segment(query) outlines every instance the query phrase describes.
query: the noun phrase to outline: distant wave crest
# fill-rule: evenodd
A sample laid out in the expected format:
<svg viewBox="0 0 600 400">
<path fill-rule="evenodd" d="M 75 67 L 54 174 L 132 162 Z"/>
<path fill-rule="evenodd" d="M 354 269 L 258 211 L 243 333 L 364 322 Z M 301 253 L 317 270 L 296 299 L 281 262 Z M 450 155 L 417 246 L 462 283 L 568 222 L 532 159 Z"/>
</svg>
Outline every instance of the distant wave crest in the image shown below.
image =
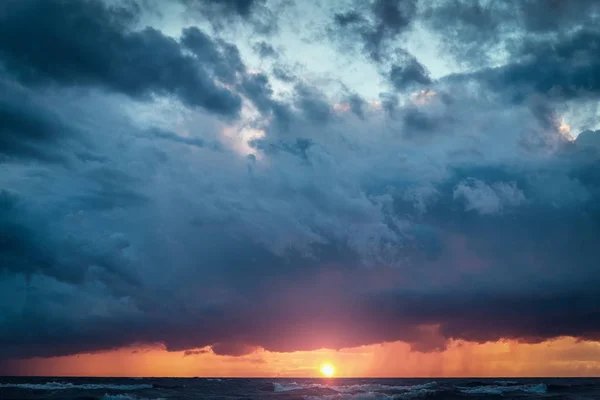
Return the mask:
<svg viewBox="0 0 600 400">
<path fill-rule="evenodd" d="M 404 386 L 398 386 L 378 384 L 336 385 L 328 385 L 311 383 L 303 384 L 293 382 L 289 383 L 273 383 L 274 392 L 292 392 L 301 396 L 307 400 L 367 400 L 374 399 L 378 400 L 395 399 L 412 399 L 429 396 L 435 393 L 437 388 L 437 382 L 432 382 L 420 385 Z"/>
<path fill-rule="evenodd" d="M 105 394 L 102 398 L 102 400 L 167 400 L 163 398 L 152 399 L 140 398 L 133 396 L 132 396 L 125 394 Z"/>
<path fill-rule="evenodd" d="M 464 387 L 459 387 L 460 391 L 465 394 L 499 395 L 503 395 L 506 393 L 514 393 L 516 392 L 538 394 L 543 394 L 547 392 L 547 386 L 542 383 L 538 384 L 518 385 L 511 384 L 509 385 L 494 385 L 471 387 L 468 388 Z"/>
<path fill-rule="evenodd" d="M 153 386 L 149 384 L 129 384 L 131 385 L 123 384 L 75 384 L 67 382 L 46 382 L 41 384 L 33 383 L 10 383 L 0 384 L 0 388 L 13 388 L 29 390 L 108 390 L 136 390 L 153 388 Z"/>
</svg>

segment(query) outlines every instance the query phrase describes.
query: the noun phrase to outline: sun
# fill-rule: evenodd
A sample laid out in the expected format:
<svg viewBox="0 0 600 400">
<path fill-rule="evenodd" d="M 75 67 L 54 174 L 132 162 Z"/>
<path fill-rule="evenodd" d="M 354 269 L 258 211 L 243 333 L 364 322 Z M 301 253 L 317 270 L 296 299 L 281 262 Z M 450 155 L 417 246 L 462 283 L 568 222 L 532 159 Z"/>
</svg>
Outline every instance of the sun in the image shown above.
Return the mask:
<svg viewBox="0 0 600 400">
<path fill-rule="evenodd" d="M 333 365 L 329 363 L 326 363 L 321 366 L 320 371 L 325 377 L 332 377 L 335 373 L 335 369 Z"/>
</svg>

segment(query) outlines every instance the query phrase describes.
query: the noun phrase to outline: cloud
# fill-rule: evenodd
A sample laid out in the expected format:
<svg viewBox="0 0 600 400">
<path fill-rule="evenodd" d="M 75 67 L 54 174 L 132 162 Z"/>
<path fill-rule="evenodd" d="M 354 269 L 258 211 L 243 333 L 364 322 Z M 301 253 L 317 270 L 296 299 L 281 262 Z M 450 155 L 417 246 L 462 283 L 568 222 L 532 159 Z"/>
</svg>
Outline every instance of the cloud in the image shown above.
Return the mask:
<svg viewBox="0 0 600 400">
<path fill-rule="evenodd" d="M 224 14 L 229 13 L 236 14 L 244 18 L 248 18 L 255 7 L 263 1 L 259 0 L 227 0 L 223 1 L 213 0 L 179 0 L 189 7 L 196 7 L 214 10 Z"/>
<path fill-rule="evenodd" d="M 465 209 L 468 211 L 473 210 L 478 212 L 483 215 L 495 214 L 501 212 L 504 208 L 518 206 L 526 201 L 522 192 L 512 183 L 498 182 L 490 186 L 481 181 L 476 180 L 467 180 L 460 183 L 456 187 L 453 192 L 453 199 L 465 199 Z"/>
<path fill-rule="evenodd" d="M 588 130 L 578 134 L 576 142 L 577 147 L 586 148 L 593 148 L 600 149 L 600 131 L 595 131 Z"/>
<path fill-rule="evenodd" d="M 254 49 L 261 58 L 276 58 L 278 57 L 278 53 L 273 47 L 273 46 L 263 41 L 259 42 L 257 42 L 253 47 Z"/>
<path fill-rule="evenodd" d="M 355 37 L 362 43 L 364 51 L 376 61 L 383 61 L 387 56 L 389 42 L 393 42 L 398 36 L 409 28 L 416 13 L 416 3 L 411 0 L 396 1 L 392 0 L 374 0 L 367 2 L 353 2 L 349 10 L 334 14 L 332 32 L 334 36 L 346 41 L 349 36 L 352 43 Z"/>
<path fill-rule="evenodd" d="M 188 350 L 184 351 L 184 357 L 199 355 L 205 354 L 209 354 L 211 350 L 207 349 L 200 349 L 198 350 Z"/>
<path fill-rule="evenodd" d="M 220 79 L 220 81 L 229 84 L 234 84 L 236 80 L 236 73 L 245 73 L 245 67 L 236 46 L 220 40 L 214 40 L 208 35 L 195 27 L 189 27 L 182 30 L 181 44 L 194 53 L 199 63 L 209 70 L 212 74 Z"/>
<path fill-rule="evenodd" d="M 284 68 L 280 66 L 275 66 L 273 69 L 273 75 L 278 79 L 285 82 L 294 82 L 295 78 L 294 74 Z"/>
<path fill-rule="evenodd" d="M 575 30 L 593 28 L 597 23 L 599 7 L 597 3 L 586 0 L 567 6 L 559 2 L 549 2 L 542 0 L 531 0 L 520 2 L 505 3 L 481 1 L 445 0 L 429 3 L 420 10 L 419 21 L 437 36 L 446 53 L 453 56 L 459 61 L 475 66 L 497 62 L 493 59 L 503 52 L 511 53 L 515 46 L 519 46 L 523 40 L 534 38 L 557 40 L 559 37 Z M 472 37 L 477 37 L 478 41 L 473 41 Z"/>
<path fill-rule="evenodd" d="M 222 60 L 199 59 L 186 54 L 179 43 L 150 27 L 138 31 L 129 29 L 138 17 L 138 8 L 125 6 L 109 6 L 98 0 L 75 2 L 61 0 L 50 2 L 35 0 L 10 1 L 5 5 L 0 22 L 0 55 L 4 69 L 23 84 L 49 85 L 92 86 L 125 94 L 135 98 L 166 95 L 176 97 L 189 106 L 202 108 L 226 116 L 235 116 L 240 112 L 241 101 L 238 95 L 218 85 L 205 68 L 210 66 L 209 62 Z M 217 71 L 224 67 L 222 62 Z M 202 50 L 211 51 L 215 49 L 208 48 Z"/>
<path fill-rule="evenodd" d="M 548 92 L 552 86 L 562 87 L 571 108 L 595 96 L 591 32 L 579 31 L 550 38 L 524 38 L 504 66 L 486 67 L 436 79 L 407 52 L 378 54 L 406 31 L 420 14 L 415 4 L 381 1 L 357 4 L 346 14 L 336 16 L 339 27 L 359 36 L 367 59 L 379 66 L 395 63 L 395 92 L 376 91 L 372 98 L 350 86 L 334 91 L 301 69 L 255 72 L 243 55 L 253 51 L 195 27 L 184 28 L 177 40 L 153 28 L 136 29 L 135 20 L 147 17 L 136 8 L 111 8 L 97 1 L 37 3 L 32 1 L 8 3 L 0 19 L 0 62 L 6 73 L 0 100 L 2 170 L 0 179 L 0 344 L 0 359 L 55 356 L 157 343 L 189 355 L 210 347 L 215 354 L 241 356 L 260 348 L 283 351 L 337 348 L 401 340 L 422 352 L 442 349 L 452 338 L 482 342 L 504 338 L 535 342 L 564 335 L 596 340 L 599 334 L 597 261 L 600 179 L 597 127 L 590 126 L 574 140 L 561 132 L 562 108 Z M 223 12 L 250 19 L 264 3 L 222 4 Z M 415 84 L 429 87 L 412 95 L 406 92 Z M 37 23 L 26 29 L 16 23 L 19 19 Z M 49 54 L 50 42 L 64 45 Z"/>
<path fill-rule="evenodd" d="M 358 95 L 356 94 L 350 94 L 347 99 L 350 109 L 351 112 L 361 119 L 365 117 L 365 113 L 366 101 Z"/>
<path fill-rule="evenodd" d="M 227 29 L 233 23 L 240 21 L 250 26 L 256 33 L 264 35 L 270 35 L 277 31 L 278 27 L 277 20 L 278 11 L 272 4 L 268 8 L 265 0 L 179 0 L 179 2 L 185 6 L 187 13 L 191 13 L 195 17 L 207 20 L 217 30 Z"/>
<path fill-rule="evenodd" d="M 57 162 L 64 162 L 64 155 L 57 151 L 58 143 L 67 141 L 70 136 L 75 134 L 74 130 L 63 121 L 43 104 L 37 104 L 26 91 L 2 81 L 0 85 L 2 92 L 0 96 L 0 153 L 5 161 L 16 158 L 35 159 Z"/>
<path fill-rule="evenodd" d="M 399 64 L 394 64 L 391 68 L 389 75 L 389 79 L 394 87 L 398 90 L 403 90 L 415 84 L 428 85 L 432 83 L 432 81 L 427 70 L 422 64 L 418 62 L 416 58 L 405 52 L 403 52 L 402 59 Z"/>
<path fill-rule="evenodd" d="M 295 104 L 302 112 L 308 121 L 320 123 L 327 122 L 330 117 L 331 107 L 324 95 L 316 88 L 301 84 L 295 87 L 296 99 Z"/>
<path fill-rule="evenodd" d="M 437 131 L 449 128 L 452 122 L 452 118 L 445 115 L 437 115 L 433 113 L 421 110 L 415 106 L 404 110 L 403 117 L 403 121 L 406 129 L 405 132 L 406 137 L 411 138 L 416 138 L 423 135 L 427 136 L 427 134 L 435 133 Z"/>
<path fill-rule="evenodd" d="M 255 351 L 257 347 L 250 346 L 243 343 L 217 343 L 211 346 L 214 353 L 218 355 L 241 356 L 250 354 Z"/>
<path fill-rule="evenodd" d="M 108 133 L 93 149 L 111 160 L 65 172 L 68 186 L 47 175 L 35 178 L 54 190 L 38 200 L 55 207 L 52 211 L 22 198 L 33 198 L 35 186 L 18 179 L 11 185 L 22 194 L 5 197 L 4 243 L 12 243 L 3 254 L 11 268 L 2 280 L 7 295 L 17 299 L 3 314 L 6 321 L 2 357 L 48 356 L 101 350 L 137 343 L 164 343 L 169 350 L 182 351 L 210 346 L 216 354 L 243 355 L 261 347 L 276 351 L 352 346 L 403 339 L 422 352 L 441 348 L 449 338 L 483 341 L 505 337 L 533 341 L 564 335 L 595 339 L 600 328 L 590 320 L 597 295 L 593 289 L 596 231 L 590 220 L 598 194 L 597 156 L 578 157 L 579 150 L 556 149 L 549 159 L 543 148 L 530 148 L 530 163 L 515 162 L 512 150 L 498 153 L 500 143 L 518 142 L 519 136 L 508 128 L 529 120 L 542 131 L 544 127 L 526 107 L 507 118 L 490 104 L 478 100 L 482 120 L 489 120 L 504 136 L 472 129 L 472 106 L 467 97 L 450 104 L 457 126 L 468 131 L 422 145 L 395 133 L 404 125 L 387 120 L 395 130 L 374 130 L 378 120 L 343 114 L 318 126 L 317 132 L 304 131 L 303 116 L 295 117 L 288 133 L 274 130 L 255 146 L 267 163 L 245 159 L 226 149 L 218 151 L 195 145 L 213 140 L 210 136 L 196 136 L 207 123 L 186 126 L 202 143 L 161 133 L 155 146 L 170 154 L 160 161 L 142 158 L 153 142 L 139 140 L 146 128 L 127 127 L 136 138 L 116 152 L 111 152 L 118 133 Z M 465 148 L 469 132 L 482 159 L 466 152 L 456 165 L 453 147 Z M 542 275 L 534 290 L 529 284 L 532 275 Z M 306 88 L 307 98 L 327 102 Z M 23 332 L 57 332 L 23 337 Z M 149 165 L 139 169 L 130 165 L 132 161 Z M 190 144 L 188 151 L 176 151 L 182 144 Z M 213 174 L 196 175 L 210 166 Z M 71 124 L 86 115 L 72 115 Z M 23 305 L 38 304 L 25 313 Z M 549 325 L 550 318 L 566 322 Z M 303 140 L 289 132 L 303 132 Z"/>
</svg>

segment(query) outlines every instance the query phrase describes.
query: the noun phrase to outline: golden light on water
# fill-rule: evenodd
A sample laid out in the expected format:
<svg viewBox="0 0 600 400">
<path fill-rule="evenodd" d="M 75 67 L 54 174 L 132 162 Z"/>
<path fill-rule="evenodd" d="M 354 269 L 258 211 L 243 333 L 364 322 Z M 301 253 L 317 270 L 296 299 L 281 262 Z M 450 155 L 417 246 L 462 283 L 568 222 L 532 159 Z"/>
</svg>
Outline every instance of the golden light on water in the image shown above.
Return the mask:
<svg viewBox="0 0 600 400">
<path fill-rule="evenodd" d="M 329 363 L 326 363 L 321 366 L 320 371 L 325 377 L 332 377 L 335 373 L 335 369 L 333 365 Z"/>
</svg>

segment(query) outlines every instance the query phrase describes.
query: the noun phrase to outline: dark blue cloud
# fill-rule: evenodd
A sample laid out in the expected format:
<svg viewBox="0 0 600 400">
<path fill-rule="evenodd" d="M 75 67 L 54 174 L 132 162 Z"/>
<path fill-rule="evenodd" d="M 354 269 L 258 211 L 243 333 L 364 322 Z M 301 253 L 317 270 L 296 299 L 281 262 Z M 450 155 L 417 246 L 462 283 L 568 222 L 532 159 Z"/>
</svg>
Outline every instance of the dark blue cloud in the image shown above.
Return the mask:
<svg viewBox="0 0 600 400">
<path fill-rule="evenodd" d="M 350 89 L 335 94 L 300 73 L 273 73 L 279 80 L 295 83 L 289 96 L 276 97 L 272 77 L 266 72 L 250 73 L 237 46 L 195 27 L 186 28 L 176 40 L 153 28 L 135 29 L 144 12 L 133 6 L 109 7 L 101 2 L 8 1 L 0 11 L 0 63 L 6 72 L 0 96 L 0 315 L 0 359 L 74 354 L 148 343 L 164 343 L 168 350 L 193 352 L 210 347 L 215 354 L 242 355 L 260 347 L 277 351 L 347 347 L 402 339 L 421 352 L 442 349 L 451 338 L 485 342 L 506 337 L 532 343 L 563 335 L 586 339 L 600 339 L 598 252 L 600 237 L 600 132 L 592 125 L 572 142 L 561 129 L 558 101 L 548 93 L 558 86 L 566 100 L 596 99 L 594 31 L 576 29 L 567 35 L 531 36 L 512 47 L 507 65 L 433 80 L 415 58 L 403 51 L 400 59 L 380 53 L 422 16 L 413 2 L 372 1 L 335 18 L 339 28 L 359 37 L 363 52 L 379 67 L 390 63 L 386 77 L 399 93 L 381 93 L 379 103 L 368 102 Z M 266 5 L 261 2 L 199 2 L 229 16 L 249 21 Z M 400 93 L 416 84 L 433 88 L 410 97 Z M 527 31 L 540 32 L 555 23 L 526 22 Z M 461 17 L 484 29 L 475 8 Z M 180 101 L 154 102 L 156 96 Z M 482 9 L 485 18 L 496 17 Z"/>
<path fill-rule="evenodd" d="M 256 5 L 264 2 L 261 0 L 180 0 L 181 2 L 189 7 L 201 7 L 212 8 L 225 14 L 229 13 L 236 14 L 244 18 L 248 18 Z"/>
<path fill-rule="evenodd" d="M 490 63 L 499 51 L 506 50 L 512 53 L 512 47 L 521 45 L 523 39 L 534 37 L 555 38 L 581 28 L 591 29 L 597 26 L 600 7 L 594 0 L 585 0 L 570 4 L 556 1 L 530 0 L 518 2 L 495 2 L 460 0 L 443 0 L 429 3 L 422 9 L 421 22 L 433 32 L 437 34 L 445 51 L 461 62 L 477 67 Z"/>
<path fill-rule="evenodd" d="M 330 33 L 344 42 L 350 39 L 348 45 L 353 46 L 354 40 L 358 39 L 362 45 L 364 51 L 377 62 L 384 60 L 388 57 L 390 44 L 401 34 L 410 27 L 416 15 L 417 5 L 413 0 L 374 0 L 367 2 L 354 2 L 349 10 L 337 13 L 333 17 L 333 26 Z"/>
<path fill-rule="evenodd" d="M 302 112 L 308 121 L 320 123 L 324 123 L 328 121 L 331 115 L 331 106 L 323 94 L 316 88 L 301 84 L 296 86 L 295 90 L 296 96 L 295 104 Z"/>
<path fill-rule="evenodd" d="M 210 53 L 201 59 L 187 55 L 177 41 L 152 28 L 145 28 L 139 31 L 131 31 L 131 26 L 138 18 L 137 7 L 117 6 L 109 7 L 100 1 L 88 0 L 80 2 L 60 1 L 47 2 L 34 0 L 11 1 L 3 5 L 0 23 L 0 56 L 4 70 L 26 85 L 67 85 L 75 87 L 93 86 L 126 94 L 136 98 L 147 98 L 153 95 L 170 95 L 193 107 L 201 107 L 213 112 L 227 116 L 234 116 L 239 113 L 241 105 L 240 97 L 216 83 L 205 67 L 221 70 L 224 64 L 214 65 L 209 63 L 222 61 L 212 58 Z M 203 51 L 214 52 L 212 41 Z M 228 53 L 235 52 L 228 47 Z"/>
<path fill-rule="evenodd" d="M 405 89 L 410 86 L 416 84 L 427 85 L 433 83 L 426 68 L 413 57 L 411 57 L 405 61 L 403 65 L 393 65 L 390 71 L 389 78 L 392 84 L 396 89 L 401 90 Z"/>
<path fill-rule="evenodd" d="M 600 88 L 600 74 L 598 73 L 600 60 L 597 51 L 596 44 L 600 38 L 600 33 L 596 31 L 580 30 L 560 38 L 540 39 L 534 39 L 523 42 L 519 49 L 518 55 L 525 59 L 500 67 L 482 71 L 476 74 L 478 80 L 489 83 L 494 90 L 505 91 L 516 100 L 521 100 L 531 93 L 539 93 L 562 100 L 566 100 L 574 98 L 596 98 Z"/>
<path fill-rule="evenodd" d="M 229 26 L 241 21 L 243 23 L 248 25 L 258 34 L 269 36 L 275 33 L 278 28 L 278 10 L 267 7 L 267 2 L 264 0 L 177 0 L 186 7 L 186 12 L 199 19 L 206 20 L 217 30 L 227 29 Z"/>
<path fill-rule="evenodd" d="M 46 161 L 65 162 L 64 156 L 57 148 L 60 142 L 64 143 L 71 135 L 75 135 L 74 130 L 59 117 L 55 115 L 42 104 L 38 104 L 24 91 L 5 82 L 1 82 L 0 87 L 2 91 L 0 98 L 0 161 L 10 160 L 15 158 L 28 159 L 38 159 Z"/>
</svg>

